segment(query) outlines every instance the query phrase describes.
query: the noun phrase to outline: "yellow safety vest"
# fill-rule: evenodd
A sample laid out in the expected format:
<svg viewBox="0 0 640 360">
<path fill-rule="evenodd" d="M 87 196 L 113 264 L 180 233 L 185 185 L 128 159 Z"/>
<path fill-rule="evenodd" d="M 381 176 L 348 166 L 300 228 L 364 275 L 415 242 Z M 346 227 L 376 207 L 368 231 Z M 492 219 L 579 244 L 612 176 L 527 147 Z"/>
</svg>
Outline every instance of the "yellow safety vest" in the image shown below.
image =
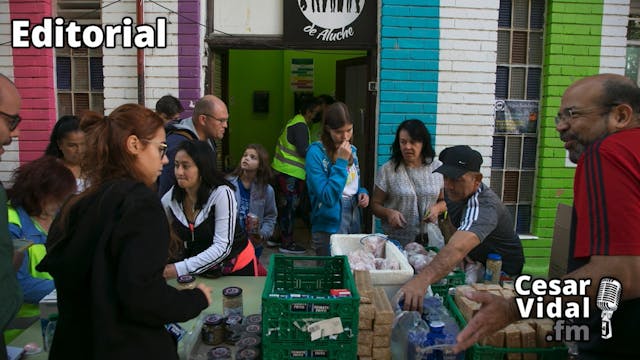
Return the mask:
<svg viewBox="0 0 640 360">
<path fill-rule="evenodd" d="M 27 255 L 29 259 L 29 273 L 35 278 L 53 280 L 52 276 L 49 273 L 37 271 L 35 268 L 46 255 L 46 248 L 44 244 L 33 244 L 27 248 Z M 16 317 L 21 318 L 33 317 L 39 315 L 39 304 L 33 304 L 23 303 Z M 23 227 L 18 212 L 10 204 L 8 207 L 8 222 Z"/>
<path fill-rule="evenodd" d="M 306 175 L 305 168 L 305 159 L 299 156 L 294 145 L 291 144 L 287 139 L 288 128 L 299 123 L 306 123 L 305 119 L 302 115 L 298 114 L 287 123 L 285 128 L 281 134 L 276 145 L 272 167 L 275 170 L 281 173 L 289 175 L 302 180 L 305 180 Z M 309 132 L 308 126 L 306 131 Z"/>
</svg>

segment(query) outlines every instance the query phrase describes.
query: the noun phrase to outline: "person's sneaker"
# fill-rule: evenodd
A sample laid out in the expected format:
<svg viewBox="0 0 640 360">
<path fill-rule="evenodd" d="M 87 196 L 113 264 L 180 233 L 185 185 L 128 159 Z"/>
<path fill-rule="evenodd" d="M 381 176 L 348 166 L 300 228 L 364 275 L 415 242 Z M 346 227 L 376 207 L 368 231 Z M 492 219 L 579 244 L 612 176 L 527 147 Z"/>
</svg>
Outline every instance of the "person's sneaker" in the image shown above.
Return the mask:
<svg viewBox="0 0 640 360">
<path fill-rule="evenodd" d="M 270 247 L 274 247 L 278 246 L 278 248 L 281 244 L 281 242 L 280 238 L 270 238 L 266 241 L 266 245 Z"/>
<path fill-rule="evenodd" d="M 306 251 L 306 249 L 294 243 L 287 246 L 280 246 L 279 251 L 279 252 L 287 254 L 304 254 Z"/>
</svg>

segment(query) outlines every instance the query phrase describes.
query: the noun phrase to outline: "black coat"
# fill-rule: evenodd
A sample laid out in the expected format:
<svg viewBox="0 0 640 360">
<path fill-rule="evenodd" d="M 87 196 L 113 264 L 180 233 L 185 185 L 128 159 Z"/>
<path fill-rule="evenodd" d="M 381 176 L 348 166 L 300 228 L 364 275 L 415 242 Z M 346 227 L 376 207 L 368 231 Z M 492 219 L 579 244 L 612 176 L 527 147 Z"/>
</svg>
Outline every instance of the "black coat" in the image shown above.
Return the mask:
<svg viewBox="0 0 640 360">
<path fill-rule="evenodd" d="M 167 323 L 185 321 L 196 316 L 209 305 L 199 289 L 180 291 L 166 284 L 163 273 L 168 254 L 169 232 L 168 223 L 157 194 L 142 184 L 127 179 L 108 183 L 75 203 L 65 217 L 56 219 L 52 225 L 48 239 L 48 254 L 38 266 L 41 271 L 47 271 L 53 276 L 57 290 L 59 317 L 49 359 L 85 358 L 90 359 L 177 359 L 176 346 L 172 338 L 163 325 Z"/>
</svg>

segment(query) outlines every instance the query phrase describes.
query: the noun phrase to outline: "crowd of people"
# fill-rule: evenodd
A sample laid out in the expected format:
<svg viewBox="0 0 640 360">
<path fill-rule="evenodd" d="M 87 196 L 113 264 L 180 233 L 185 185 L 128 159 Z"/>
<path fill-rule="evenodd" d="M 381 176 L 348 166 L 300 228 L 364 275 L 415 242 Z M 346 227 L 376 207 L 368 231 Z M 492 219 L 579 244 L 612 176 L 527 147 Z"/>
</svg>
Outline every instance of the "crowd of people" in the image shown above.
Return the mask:
<svg viewBox="0 0 640 360">
<path fill-rule="evenodd" d="M 227 105 L 216 96 L 206 95 L 196 102 L 191 117 L 180 119 L 183 108 L 179 100 L 169 94 L 158 101 L 155 112 L 137 104 L 121 105 L 106 116 L 88 111 L 82 117 L 62 116 L 55 125 L 44 156 L 15 170 L 12 188 L 0 191 L 0 233 L 0 327 L 9 340 L 12 329 L 37 317 L 37 302 L 55 287 L 58 292 L 59 319 L 51 350 L 51 358 L 72 357 L 75 353 L 92 354 L 97 358 L 177 358 L 175 344 L 163 324 L 190 320 L 211 303 L 210 289 L 201 283 L 194 289 L 178 291 L 165 280 L 185 275 L 218 276 L 262 276 L 267 273 L 259 260 L 265 245 L 278 246 L 282 253 L 330 256 L 330 235 L 362 233 L 362 209 L 369 207 L 381 222 L 382 231 L 401 245 L 416 241 L 425 244 L 426 224 L 446 220 L 455 229 L 433 261 L 398 290 L 406 310 L 420 310 L 427 289 L 463 262 L 485 263 L 490 252 L 501 255 L 504 275 L 516 278 L 522 271 L 525 257 L 509 211 L 482 178 L 482 154 L 466 145 L 451 146 L 436 154 L 428 128 L 418 119 L 404 120 L 397 128 L 388 161 L 377 170 L 371 198 L 362 184 L 356 146 L 352 146 L 354 122 L 346 105 L 326 95 L 301 97 L 295 116 L 284 125 L 271 160 L 262 144 L 247 144 L 237 167 L 228 175 L 219 170 L 216 146 L 230 124 Z M 570 277 L 589 277 L 595 280 L 613 274 L 624 284 L 622 308 L 629 319 L 638 318 L 640 292 L 632 274 L 639 268 L 636 240 L 640 179 L 640 89 L 628 79 L 618 75 L 600 75 L 579 80 L 566 90 L 555 126 L 577 166 L 575 185 L 576 227 Z M 486 294 L 467 294 L 484 305 L 458 338 L 459 351 L 517 318 L 513 304 Z M 20 121 L 20 96 L 12 82 L 0 74 L 0 144 L 9 145 Z M 297 213 L 308 214 L 312 250 L 294 242 L 293 229 Z M 584 351 L 600 351 L 632 341 L 619 331 L 614 343 L 594 343 Z M 10 239 L 25 239 L 34 243 L 24 254 L 12 251 Z M 614 195 L 603 190 L 622 185 L 629 191 Z M 630 330 L 630 324 L 617 319 L 616 325 Z M 606 246 L 593 246 L 604 235 Z M 0 360 L 5 347 L 0 343 Z"/>
</svg>

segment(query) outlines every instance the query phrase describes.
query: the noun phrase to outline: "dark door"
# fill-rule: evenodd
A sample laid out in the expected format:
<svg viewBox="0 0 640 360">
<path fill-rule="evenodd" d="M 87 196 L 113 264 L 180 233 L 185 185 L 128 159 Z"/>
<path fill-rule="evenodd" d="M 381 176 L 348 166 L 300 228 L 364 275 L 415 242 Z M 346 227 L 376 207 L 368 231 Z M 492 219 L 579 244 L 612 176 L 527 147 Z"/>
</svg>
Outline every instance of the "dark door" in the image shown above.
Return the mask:
<svg viewBox="0 0 640 360">
<path fill-rule="evenodd" d="M 373 189 L 375 164 L 375 120 L 373 115 L 375 111 L 375 92 L 368 91 L 368 85 L 372 78 L 372 69 L 375 65 L 371 63 L 373 58 L 370 51 L 368 56 L 336 61 L 336 100 L 344 102 L 349 109 L 354 123 L 354 130 L 353 143 L 358 150 L 357 154 L 359 160 L 362 184 L 371 194 Z M 372 233 L 372 214 L 368 207 L 363 213 L 363 224 L 365 233 Z"/>
</svg>

